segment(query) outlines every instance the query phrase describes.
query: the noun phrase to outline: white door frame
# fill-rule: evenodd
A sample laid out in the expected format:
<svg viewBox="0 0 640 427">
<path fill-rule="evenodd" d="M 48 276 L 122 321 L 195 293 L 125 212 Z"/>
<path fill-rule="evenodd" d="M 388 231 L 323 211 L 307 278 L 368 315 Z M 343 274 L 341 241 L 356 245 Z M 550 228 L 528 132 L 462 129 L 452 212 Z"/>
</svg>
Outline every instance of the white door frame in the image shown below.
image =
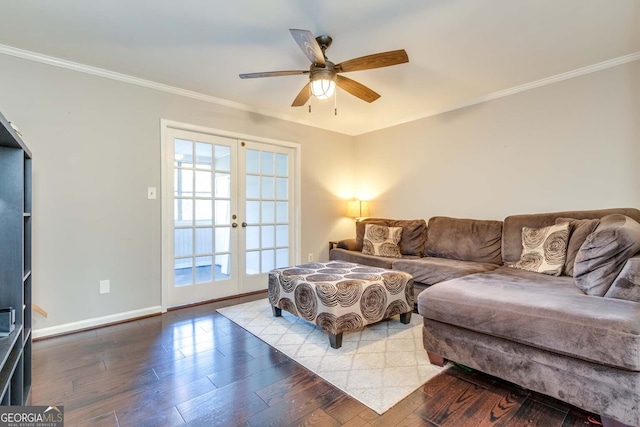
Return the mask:
<svg viewBox="0 0 640 427">
<path fill-rule="evenodd" d="M 161 286 L 162 300 L 161 305 L 163 313 L 167 311 L 168 305 L 167 287 L 172 278 L 164 264 L 164 260 L 169 258 L 169 254 L 165 254 L 168 245 L 166 239 L 165 225 L 168 221 L 172 222 L 171 213 L 165 200 L 173 199 L 172 187 L 164 185 L 170 175 L 173 180 L 173 161 L 171 156 L 165 155 L 167 140 L 167 129 L 176 129 L 196 132 L 241 140 L 248 140 L 278 146 L 288 147 L 294 150 L 294 191 L 296 203 L 294 207 L 294 217 L 295 221 L 294 234 L 294 243 L 293 252 L 296 265 L 300 263 L 301 256 L 300 252 L 301 248 L 301 146 L 297 143 L 267 138 L 185 123 L 164 119 L 160 119 L 161 152 L 161 176 L 161 185 L 160 198 L 162 210 L 161 233 Z"/>
</svg>

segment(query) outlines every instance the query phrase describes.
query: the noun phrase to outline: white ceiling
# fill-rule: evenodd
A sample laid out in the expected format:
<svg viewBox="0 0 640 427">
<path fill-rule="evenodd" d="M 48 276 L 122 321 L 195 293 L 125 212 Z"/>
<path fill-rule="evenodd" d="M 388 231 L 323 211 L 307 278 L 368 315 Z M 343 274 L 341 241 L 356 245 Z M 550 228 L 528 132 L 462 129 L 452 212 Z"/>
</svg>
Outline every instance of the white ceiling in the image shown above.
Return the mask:
<svg viewBox="0 0 640 427">
<path fill-rule="evenodd" d="M 22 54 L 6 46 L 83 64 L 206 95 L 209 99 L 351 135 L 356 135 L 444 111 L 503 93 L 533 86 L 529 83 L 578 70 L 575 74 L 604 65 L 640 58 L 640 1 L 636 0 L 239 0 L 91 0 L 24 0 L 3 2 L 0 41 L 6 54 Z M 309 78 L 305 75 L 241 80 L 238 73 L 308 69 L 310 64 L 289 33 L 288 28 L 308 29 L 315 35 L 328 34 L 335 40 L 326 55 L 335 63 L 368 54 L 404 48 L 410 59 L 409 64 L 344 74 L 383 95 L 370 105 L 342 91 L 337 91 L 338 116 L 333 115 L 333 102 L 311 99 L 312 113 L 305 107 L 292 108 L 290 104 Z"/>
</svg>

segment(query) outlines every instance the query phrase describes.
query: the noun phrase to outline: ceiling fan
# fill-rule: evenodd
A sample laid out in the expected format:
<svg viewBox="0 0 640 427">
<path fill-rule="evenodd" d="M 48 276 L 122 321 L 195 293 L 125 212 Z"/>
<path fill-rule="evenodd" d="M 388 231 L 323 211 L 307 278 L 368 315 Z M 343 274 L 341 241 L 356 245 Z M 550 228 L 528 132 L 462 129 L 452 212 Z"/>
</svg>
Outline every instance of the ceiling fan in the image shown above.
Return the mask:
<svg viewBox="0 0 640 427">
<path fill-rule="evenodd" d="M 312 94 L 321 99 L 329 98 L 335 90 L 336 85 L 351 94 L 367 102 L 371 103 L 380 97 L 378 93 L 353 80 L 338 74 L 339 73 L 365 70 L 401 64 L 409 61 L 407 53 L 404 49 L 379 53 L 356 58 L 335 64 L 327 59 L 326 52 L 332 42 L 332 38 L 326 35 L 315 37 L 310 31 L 298 29 L 289 29 L 292 35 L 300 48 L 311 62 L 309 70 L 274 71 L 243 74 L 239 75 L 241 79 L 281 76 L 309 74 L 309 81 L 302 89 L 293 102 L 291 106 L 304 106 Z"/>
</svg>

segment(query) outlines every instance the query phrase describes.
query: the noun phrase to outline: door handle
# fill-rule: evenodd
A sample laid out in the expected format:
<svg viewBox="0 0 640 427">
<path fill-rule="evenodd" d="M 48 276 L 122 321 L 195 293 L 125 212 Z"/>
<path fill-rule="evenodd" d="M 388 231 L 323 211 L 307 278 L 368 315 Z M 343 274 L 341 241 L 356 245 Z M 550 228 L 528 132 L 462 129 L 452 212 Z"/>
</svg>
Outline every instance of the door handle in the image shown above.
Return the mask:
<svg viewBox="0 0 640 427">
<path fill-rule="evenodd" d="M 247 223 L 246 222 L 242 222 L 242 224 L 241 224 L 243 228 L 246 228 L 247 227 Z"/>
<path fill-rule="evenodd" d="M 232 222 L 232 227 L 235 228 L 237 228 L 238 224 L 234 222 L 233 224 Z"/>
</svg>

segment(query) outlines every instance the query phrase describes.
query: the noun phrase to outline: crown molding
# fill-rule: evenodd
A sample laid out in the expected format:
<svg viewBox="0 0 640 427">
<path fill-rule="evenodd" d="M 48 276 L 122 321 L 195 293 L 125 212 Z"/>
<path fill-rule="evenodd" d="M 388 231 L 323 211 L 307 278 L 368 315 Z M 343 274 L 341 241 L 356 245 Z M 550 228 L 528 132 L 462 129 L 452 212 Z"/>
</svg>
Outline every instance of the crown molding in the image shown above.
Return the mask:
<svg viewBox="0 0 640 427">
<path fill-rule="evenodd" d="M 50 56 L 9 46 L 0 44 L 0 54 L 3 54 L 58 67 L 135 85 L 206 102 L 227 107 L 267 116 L 291 122 L 294 122 L 312 127 L 321 128 L 319 125 L 284 114 L 276 113 L 269 110 L 261 109 L 244 104 L 168 85 L 108 70 Z"/>
<path fill-rule="evenodd" d="M 0 44 L 0 54 L 3 54 L 67 69 L 119 81 L 223 106 L 271 117 L 308 126 L 332 131 L 314 123 L 291 116 L 253 107 L 248 105 L 148 80 L 108 70 L 8 46 Z M 549 85 L 569 79 L 640 60 L 640 52 L 633 53 L 584 67 L 485 95 L 438 110 L 418 114 L 355 134 L 345 133 L 350 136 L 356 136 L 434 116 L 467 107 L 537 88 Z"/>
<path fill-rule="evenodd" d="M 633 53 L 570 71 L 552 76 L 503 90 L 491 93 L 460 103 L 455 104 L 445 108 L 408 117 L 369 131 L 367 133 L 434 116 L 459 109 L 475 105 L 515 94 L 537 88 L 553 84 L 566 80 L 621 65 L 640 60 L 640 52 Z"/>
</svg>

